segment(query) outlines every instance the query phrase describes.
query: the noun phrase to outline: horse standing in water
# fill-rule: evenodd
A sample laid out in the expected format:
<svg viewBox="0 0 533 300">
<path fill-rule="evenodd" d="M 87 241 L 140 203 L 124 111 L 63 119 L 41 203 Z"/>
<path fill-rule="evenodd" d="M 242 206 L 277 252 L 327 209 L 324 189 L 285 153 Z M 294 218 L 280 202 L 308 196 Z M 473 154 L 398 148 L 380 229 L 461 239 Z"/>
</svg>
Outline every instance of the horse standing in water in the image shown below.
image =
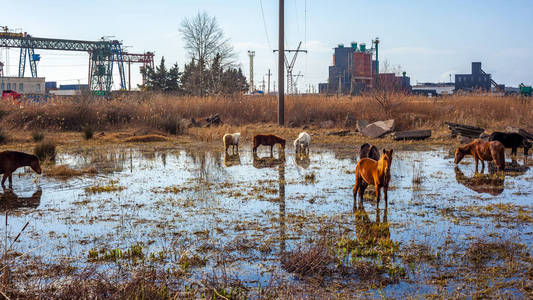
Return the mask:
<svg viewBox="0 0 533 300">
<path fill-rule="evenodd" d="M 34 155 L 21 152 L 13 151 L 4 151 L 0 153 L 0 173 L 4 173 L 2 180 L 2 186 L 4 186 L 6 179 L 9 178 L 9 186 L 12 187 L 12 173 L 20 167 L 26 166 L 30 166 L 37 174 L 41 174 L 41 169 L 38 157 Z"/>
<path fill-rule="evenodd" d="M 383 188 L 384 192 L 385 205 L 387 206 L 388 196 L 388 190 L 390 178 L 390 170 L 392 159 L 393 149 L 389 150 L 383 149 L 383 153 L 378 161 L 368 158 L 362 158 L 357 164 L 355 170 L 355 184 L 353 189 L 354 205 L 354 211 L 356 208 L 357 195 L 359 192 L 360 199 L 362 204 L 365 189 L 370 184 L 374 185 L 376 189 L 376 198 L 377 202 L 376 206 L 379 207 L 379 202 L 381 197 L 380 192 L 381 188 Z"/>
<path fill-rule="evenodd" d="M 268 135 L 255 135 L 253 138 L 253 153 L 257 153 L 257 149 L 260 145 L 269 146 L 270 146 L 270 153 L 272 157 L 273 146 L 276 144 L 280 144 L 281 147 L 284 152 L 286 141 L 286 140 L 275 135 L 270 134 Z"/>
<path fill-rule="evenodd" d="M 477 173 L 478 167 L 478 161 L 481 160 L 482 168 L 481 173 L 483 173 L 485 165 L 483 161 L 493 161 L 498 167 L 500 171 L 504 171 L 505 167 L 505 150 L 504 146 L 501 142 L 497 141 L 486 141 L 475 139 L 475 140 L 465 145 L 458 148 L 455 153 L 455 159 L 454 161 L 456 165 L 463 159 L 465 155 L 473 155 L 475 162 L 475 170 Z"/>
</svg>

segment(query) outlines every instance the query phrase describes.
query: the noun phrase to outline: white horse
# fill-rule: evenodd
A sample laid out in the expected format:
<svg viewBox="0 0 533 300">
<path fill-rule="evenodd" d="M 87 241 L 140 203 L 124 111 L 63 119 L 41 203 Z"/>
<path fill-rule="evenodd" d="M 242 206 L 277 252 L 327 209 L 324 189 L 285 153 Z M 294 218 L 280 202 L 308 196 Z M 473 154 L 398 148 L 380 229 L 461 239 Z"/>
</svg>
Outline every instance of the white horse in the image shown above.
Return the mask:
<svg viewBox="0 0 533 300">
<path fill-rule="evenodd" d="M 310 139 L 310 135 L 306 132 L 301 132 L 298 137 L 294 142 L 295 150 L 296 154 L 302 152 L 306 154 L 309 154 Z"/>
<path fill-rule="evenodd" d="M 238 146 L 240 138 L 240 133 L 234 133 L 232 134 L 225 134 L 223 137 L 223 139 L 225 150 L 226 153 L 230 145 L 231 147 L 232 145 L 232 152 L 234 152 L 235 148 L 236 145 L 237 149 L 237 153 L 238 151 Z"/>
</svg>

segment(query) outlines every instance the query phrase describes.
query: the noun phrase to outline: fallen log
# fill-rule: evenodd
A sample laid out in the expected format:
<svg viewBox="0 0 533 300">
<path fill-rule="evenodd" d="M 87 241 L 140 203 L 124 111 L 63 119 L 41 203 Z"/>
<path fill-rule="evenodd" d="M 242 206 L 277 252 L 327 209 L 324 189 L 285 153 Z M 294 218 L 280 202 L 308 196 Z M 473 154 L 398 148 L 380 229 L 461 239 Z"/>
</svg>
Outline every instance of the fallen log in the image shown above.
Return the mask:
<svg viewBox="0 0 533 300">
<path fill-rule="evenodd" d="M 527 131 L 523 129 L 519 129 L 518 133 L 528 139 L 533 140 L 533 134 L 528 132 Z"/>
<path fill-rule="evenodd" d="M 445 122 L 445 123 L 451 131 L 452 133 L 452 137 L 459 135 L 466 137 L 472 138 L 476 138 L 480 136 L 480 134 L 484 132 L 485 131 L 484 129 L 479 127 L 461 124 L 450 122 Z"/>
<path fill-rule="evenodd" d="M 393 135 L 393 139 L 396 140 L 422 140 L 431 137 L 432 132 L 430 131 L 432 130 L 411 130 L 409 131 L 402 131 L 394 132 Z"/>
</svg>

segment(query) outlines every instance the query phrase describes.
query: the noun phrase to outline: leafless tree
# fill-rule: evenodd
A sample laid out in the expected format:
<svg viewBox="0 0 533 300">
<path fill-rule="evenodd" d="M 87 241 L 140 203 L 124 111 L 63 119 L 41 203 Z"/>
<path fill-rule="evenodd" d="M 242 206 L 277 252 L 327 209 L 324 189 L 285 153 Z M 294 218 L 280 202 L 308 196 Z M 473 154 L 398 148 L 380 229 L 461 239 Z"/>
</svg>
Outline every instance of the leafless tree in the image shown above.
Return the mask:
<svg viewBox="0 0 533 300">
<path fill-rule="evenodd" d="M 229 39 L 225 38 L 223 30 L 220 27 L 215 17 L 211 17 L 204 11 L 191 18 L 185 18 L 182 22 L 179 30 L 185 43 L 185 48 L 192 59 L 203 62 L 210 66 L 217 53 L 219 54 L 222 62 L 222 66 L 226 67 L 231 65 L 234 63 L 235 55 L 233 47 L 229 43 Z"/>
</svg>

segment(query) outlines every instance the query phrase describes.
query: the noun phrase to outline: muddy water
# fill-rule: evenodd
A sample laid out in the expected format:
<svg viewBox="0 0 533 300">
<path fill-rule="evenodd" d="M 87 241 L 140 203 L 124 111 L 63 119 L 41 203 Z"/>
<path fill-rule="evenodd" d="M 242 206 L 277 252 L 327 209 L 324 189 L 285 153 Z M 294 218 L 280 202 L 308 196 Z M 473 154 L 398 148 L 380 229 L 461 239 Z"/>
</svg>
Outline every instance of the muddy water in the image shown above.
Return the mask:
<svg viewBox="0 0 533 300">
<path fill-rule="evenodd" d="M 13 191 L 4 191 L 0 202 L 2 214 L 7 214 L 8 226 L 3 234 L 11 240 L 28 221 L 28 226 L 13 248 L 22 253 L 32 249 L 32 254 L 51 262 L 68 262 L 75 266 L 86 266 L 90 249 L 127 249 L 134 245 L 142 245 L 144 254 L 158 254 L 166 267 L 180 266 L 180 255 L 197 255 L 207 261 L 189 270 L 197 277 L 224 262 L 229 272 L 252 286 L 267 284 L 273 274 L 298 282 L 297 276 L 284 271 L 280 263 L 280 253 L 293 250 L 299 246 L 312 243 L 325 235 L 355 238 L 362 234 L 352 213 L 355 155 L 345 150 L 337 153 L 326 149 L 313 149 L 309 158 L 298 159 L 289 151 L 281 158 L 275 151 L 273 159 L 266 151 L 254 157 L 250 151 L 241 150 L 238 156 L 226 156 L 222 153 L 158 147 L 138 147 L 134 148 L 111 148 L 60 154 L 57 163 L 66 164 L 74 168 L 96 167 L 100 175 L 79 177 L 63 180 L 42 176 L 35 184 L 33 174 L 20 171 L 14 177 Z M 533 239 L 530 223 L 509 224 L 493 218 L 480 218 L 456 210 L 467 207 L 483 207 L 493 204 L 511 204 L 532 210 L 533 170 L 508 173 L 503 177 L 476 174 L 470 159 L 456 167 L 448 149 L 438 148 L 425 151 L 395 151 L 391 171 L 392 178 L 387 209 L 380 203 L 379 222 L 387 222 L 389 238 L 403 245 L 420 242 L 440 249 L 452 239 L 460 248 L 472 239 L 490 236 L 514 237 L 531 249 Z M 435 291 L 434 287 L 425 285 L 428 274 L 409 275 L 410 280 L 386 286 L 385 291 Z M 364 203 L 365 220 L 377 221 L 376 204 L 370 193 Z M 521 157 L 518 163 L 525 164 Z"/>
</svg>

